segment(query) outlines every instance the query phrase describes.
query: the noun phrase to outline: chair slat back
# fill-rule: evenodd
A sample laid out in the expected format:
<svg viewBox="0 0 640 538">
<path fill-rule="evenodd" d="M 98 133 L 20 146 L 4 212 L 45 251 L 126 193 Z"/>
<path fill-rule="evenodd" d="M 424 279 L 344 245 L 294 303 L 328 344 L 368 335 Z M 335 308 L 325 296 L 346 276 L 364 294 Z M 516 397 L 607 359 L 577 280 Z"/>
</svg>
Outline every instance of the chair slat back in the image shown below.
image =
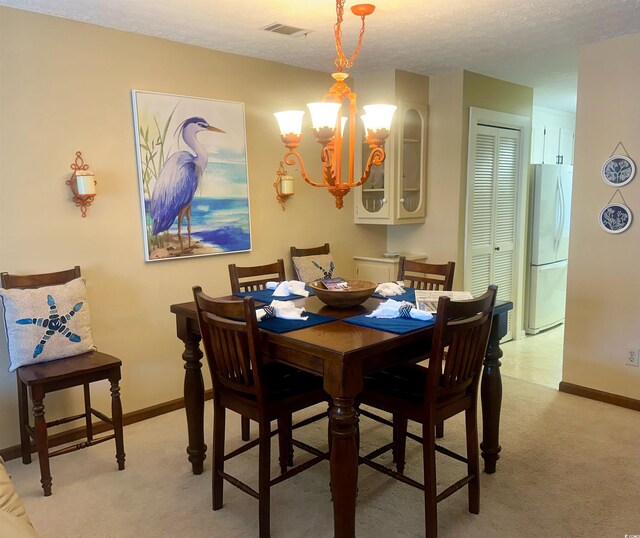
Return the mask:
<svg viewBox="0 0 640 538">
<path fill-rule="evenodd" d="M 445 264 L 433 264 L 408 260 L 402 255 L 399 259 L 398 275 L 397 280 L 406 282 L 410 287 L 423 290 L 452 291 L 454 273 L 455 267 L 455 263 L 451 261 Z"/>
<path fill-rule="evenodd" d="M 275 263 L 258 266 L 239 267 L 235 264 L 228 265 L 232 293 L 237 293 L 265 289 L 266 283 L 270 281 L 277 281 L 281 282 L 286 280 L 285 273 L 284 263 L 282 259 L 278 259 Z"/>
<path fill-rule="evenodd" d="M 222 386 L 261 398 L 260 376 L 262 368 L 262 353 L 258 331 L 254 300 L 250 297 L 246 297 L 242 300 L 234 300 L 214 299 L 203 293 L 201 287 L 195 286 L 193 290 L 204 350 L 212 377 L 214 392 L 219 391 Z"/>
<path fill-rule="evenodd" d="M 330 254 L 330 246 L 328 242 L 323 245 L 318 247 L 304 248 L 299 248 L 292 246 L 290 247 L 291 257 L 297 257 L 312 256 Z"/>
<path fill-rule="evenodd" d="M 477 298 L 464 301 L 452 301 L 447 296 L 439 299 L 432 347 L 429 364 L 429 373 L 424 397 L 432 402 L 443 401 L 476 391 L 489 338 L 496 296 L 497 287 L 491 284 L 485 294 Z"/>
<path fill-rule="evenodd" d="M 64 284 L 72 280 L 81 276 L 81 271 L 79 266 L 75 266 L 74 268 L 57 272 L 31 275 L 16 275 L 5 272 L 0 274 L 0 282 L 3 288 L 7 289 L 14 288 L 36 288 L 46 286 Z"/>
</svg>

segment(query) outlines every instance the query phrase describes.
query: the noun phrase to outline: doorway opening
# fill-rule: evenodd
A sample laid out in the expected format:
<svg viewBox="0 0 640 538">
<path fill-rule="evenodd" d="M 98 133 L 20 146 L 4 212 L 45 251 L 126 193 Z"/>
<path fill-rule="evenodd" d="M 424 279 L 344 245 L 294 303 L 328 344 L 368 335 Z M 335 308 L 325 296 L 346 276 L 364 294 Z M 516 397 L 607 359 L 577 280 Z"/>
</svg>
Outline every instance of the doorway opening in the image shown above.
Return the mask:
<svg viewBox="0 0 640 538">
<path fill-rule="evenodd" d="M 502 374 L 508 376 L 546 386 L 558 390 L 559 384 L 562 379 L 563 346 L 564 336 L 564 324 L 555 327 L 534 335 L 529 335 L 520 339 L 501 344 L 501 348 L 504 353 L 504 357 L 501 361 L 502 365 L 500 369 Z"/>
</svg>

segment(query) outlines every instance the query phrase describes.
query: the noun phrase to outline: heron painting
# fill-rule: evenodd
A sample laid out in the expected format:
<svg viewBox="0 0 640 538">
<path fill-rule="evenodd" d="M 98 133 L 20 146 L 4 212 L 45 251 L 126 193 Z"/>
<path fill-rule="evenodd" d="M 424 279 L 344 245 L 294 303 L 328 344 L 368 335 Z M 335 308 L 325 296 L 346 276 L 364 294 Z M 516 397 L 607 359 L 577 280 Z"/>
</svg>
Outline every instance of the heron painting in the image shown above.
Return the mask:
<svg viewBox="0 0 640 538">
<path fill-rule="evenodd" d="M 145 260 L 152 261 L 251 250 L 249 211 L 247 163 L 243 104 L 232 102 L 137 91 L 132 91 L 145 248 Z"/>
</svg>

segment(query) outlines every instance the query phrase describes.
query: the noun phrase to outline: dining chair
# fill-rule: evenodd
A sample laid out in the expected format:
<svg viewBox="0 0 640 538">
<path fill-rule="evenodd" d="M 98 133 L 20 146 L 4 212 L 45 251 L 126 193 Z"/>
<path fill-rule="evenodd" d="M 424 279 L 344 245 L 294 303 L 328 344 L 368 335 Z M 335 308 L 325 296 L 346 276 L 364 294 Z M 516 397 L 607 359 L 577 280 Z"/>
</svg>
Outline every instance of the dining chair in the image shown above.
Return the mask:
<svg viewBox="0 0 640 538">
<path fill-rule="evenodd" d="M 52 481 L 49 458 L 114 439 L 116 448 L 116 459 L 119 471 L 125 468 L 122 413 L 119 382 L 121 378 L 121 359 L 95 350 L 84 353 L 54 360 L 21 366 L 16 369 L 21 453 L 23 464 L 31 464 L 31 439 L 34 440 L 40 466 L 42 487 L 46 497 L 52 494 Z M 46 422 L 44 397 L 49 393 L 82 385 L 84 393 L 84 413 Z M 72 269 L 53 273 L 26 275 L 16 275 L 3 272 L 0 276 L 0 281 L 4 289 L 35 289 L 47 286 L 63 285 L 81 276 L 80 266 L 76 266 Z M 84 441 L 49 452 L 48 428 L 84 419 Z M 110 384 L 112 417 L 107 416 L 91 407 L 90 383 L 107 379 Z M 113 429 L 113 433 L 95 438 L 92 417 L 96 417 Z M 30 424 L 27 399 L 31 399 L 35 425 Z M 43 321 L 50 322 L 44 327 L 51 328 L 55 325 L 51 316 Z M 54 317 L 63 318 L 56 313 Z"/>
<path fill-rule="evenodd" d="M 452 290 L 455 267 L 455 262 L 451 261 L 445 264 L 436 264 L 407 260 L 405 256 L 400 256 L 399 261 L 397 280 L 405 282 L 412 288 L 421 290 L 450 291 Z M 361 410 L 362 414 L 380 422 L 385 423 L 388 422 L 377 415 L 366 410 Z M 444 424 L 441 423 L 436 426 L 436 436 L 440 438 L 444 437 Z M 428 359 L 428 352 L 424 356 L 414 359 L 415 362 Z"/>
<path fill-rule="evenodd" d="M 468 504 L 470 513 L 479 514 L 480 495 L 479 482 L 480 467 L 477 422 L 478 387 L 490 332 L 497 287 L 492 284 L 483 295 L 474 299 L 462 301 L 452 301 L 447 296 L 439 299 L 428 368 L 414 364 L 398 366 L 366 377 L 364 389 L 360 399 L 362 403 L 393 414 L 394 418 L 394 433 L 392 442 L 360 458 L 360 462 L 424 491 L 426 536 L 435 538 L 437 534 L 437 503 L 463 487 L 468 485 Z M 436 444 L 435 425 L 461 412 L 465 412 L 466 457 Z M 438 495 L 436 487 L 436 451 L 467 464 L 467 474 Z M 421 442 L 423 455 L 423 484 L 404 475 L 406 437 Z M 372 460 L 391 449 L 395 451 L 396 470 L 385 467 Z M 407 432 L 407 420 L 412 420 L 422 424 L 422 437 Z"/>
<path fill-rule="evenodd" d="M 275 485 L 328 458 L 328 454 L 296 440 L 291 435 L 292 413 L 329 400 L 322 388 L 322 378 L 274 361 L 268 363 L 263 360 L 264 352 L 256 318 L 254 298 L 250 297 L 236 300 L 215 299 L 205 295 L 197 285 L 193 290 L 199 324 L 206 357 L 212 377 L 213 395 L 213 468 L 212 485 L 213 511 L 223 507 L 223 481 L 225 480 L 259 501 L 259 537 L 266 538 L 270 535 L 270 487 Z M 258 423 L 259 437 L 237 449 L 225 454 L 225 420 L 226 408 Z M 257 491 L 225 471 L 226 461 L 256 446 L 259 446 Z M 270 437 L 277 434 L 279 438 L 279 461 L 281 474 L 274 479 L 270 479 Z M 306 462 L 287 470 L 293 463 L 293 445 L 312 453 L 314 457 Z M 271 420 L 277 420 L 277 430 L 270 432 Z"/>
<path fill-rule="evenodd" d="M 290 247 L 291 261 L 297 280 L 307 282 L 317 279 L 314 277 L 330 277 L 333 273 L 333 269 L 331 265 L 333 261 L 330 256 L 330 244 L 326 242 L 323 246 L 304 248 L 300 248 L 293 246 Z M 332 274 L 328 276 L 325 274 L 328 270 Z M 314 261 L 320 262 L 313 266 Z"/>
<path fill-rule="evenodd" d="M 232 294 L 237 293 L 265 289 L 267 282 L 272 281 L 286 281 L 284 263 L 282 259 L 278 259 L 276 262 L 258 266 L 248 266 L 240 267 L 235 264 L 228 265 Z"/>
<path fill-rule="evenodd" d="M 300 248 L 293 246 L 290 247 L 291 257 L 299 257 L 312 256 L 326 254 L 330 254 L 330 247 L 329 243 L 325 243 L 324 245 L 316 247 L 304 248 Z"/>
<path fill-rule="evenodd" d="M 445 264 L 435 264 L 408 260 L 403 255 L 399 259 L 398 273 L 397 280 L 407 282 L 410 287 L 422 290 L 452 291 L 455 266 L 455 262 L 451 261 Z"/>
<path fill-rule="evenodd" d="M 284 263 L 282 259 L 278 259 L 276 262 L 258 266 L 247 266 L 239 267 L 235 264 L 229 264 L 228 268 L 229 272 L 231 289 L 233 294 L 264 289 L 268 281 L 276 281 L 281 282 L 286 280 L 285 274 Z M 242 416 L 241 421 L 241 436 L 244 441 L 248 441 L 250 437 L 250 420 Z"/>
</svg>

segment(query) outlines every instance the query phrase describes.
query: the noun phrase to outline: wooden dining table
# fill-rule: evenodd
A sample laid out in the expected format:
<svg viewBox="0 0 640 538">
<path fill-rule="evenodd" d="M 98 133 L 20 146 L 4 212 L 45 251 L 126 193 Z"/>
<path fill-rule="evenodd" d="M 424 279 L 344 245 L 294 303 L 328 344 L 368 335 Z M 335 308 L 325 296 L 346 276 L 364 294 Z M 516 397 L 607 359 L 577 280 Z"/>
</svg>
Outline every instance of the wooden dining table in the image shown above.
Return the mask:
<svg viewBox="0 0 640 538">
<path fill-rule="evenodd" d="M 402 334 L 397 334 L 341 321 L 344 319 L 373 311 L 381 300 L 371 297 L 360 306 L 343 309 L 329 307 L 314 296 L 295 300 L 296 306 L 303 306 L 307 311 L 334 317 L 335 321 L 283 333 L 260 330 L 269 359 L 283 362 L 323 377 L 325 391 L 331 396 L 333 403 L 329 417 L 332 439 L 330 465 L 334 520 L 334 537 L 339 538 L 355 538 L 355 532 L 358 465 L 357 432 L 358 417 L 354 401 L 363 388 L 363 378 L 368 373 L 404 361 L 414 360 L 429 352 L 434 325 Z M 204 439 L 204 413 L 205 391 L 201 370 L 203 354 L 199 345 L 200 335 L 194 302 L 171 305 L 170 310 L 176 316 L 177 336 L 184 344 L 184 397 L 188 427 L 188 457 L 194 474 L 202 473 L 207 448 Z M 499 431 L 502 391 L 500 369 L 502 353 L 498 343 L 507 331 L 507 315 L 513 304 L 508 301 L 498 301 L 495 308 L 490 339 L 484 363 L 481 384 L 481 406 L 483 417 L 482 441 L 480 447 L 486 473 L 494 473 L 500 456 Z"/>
</svg>

